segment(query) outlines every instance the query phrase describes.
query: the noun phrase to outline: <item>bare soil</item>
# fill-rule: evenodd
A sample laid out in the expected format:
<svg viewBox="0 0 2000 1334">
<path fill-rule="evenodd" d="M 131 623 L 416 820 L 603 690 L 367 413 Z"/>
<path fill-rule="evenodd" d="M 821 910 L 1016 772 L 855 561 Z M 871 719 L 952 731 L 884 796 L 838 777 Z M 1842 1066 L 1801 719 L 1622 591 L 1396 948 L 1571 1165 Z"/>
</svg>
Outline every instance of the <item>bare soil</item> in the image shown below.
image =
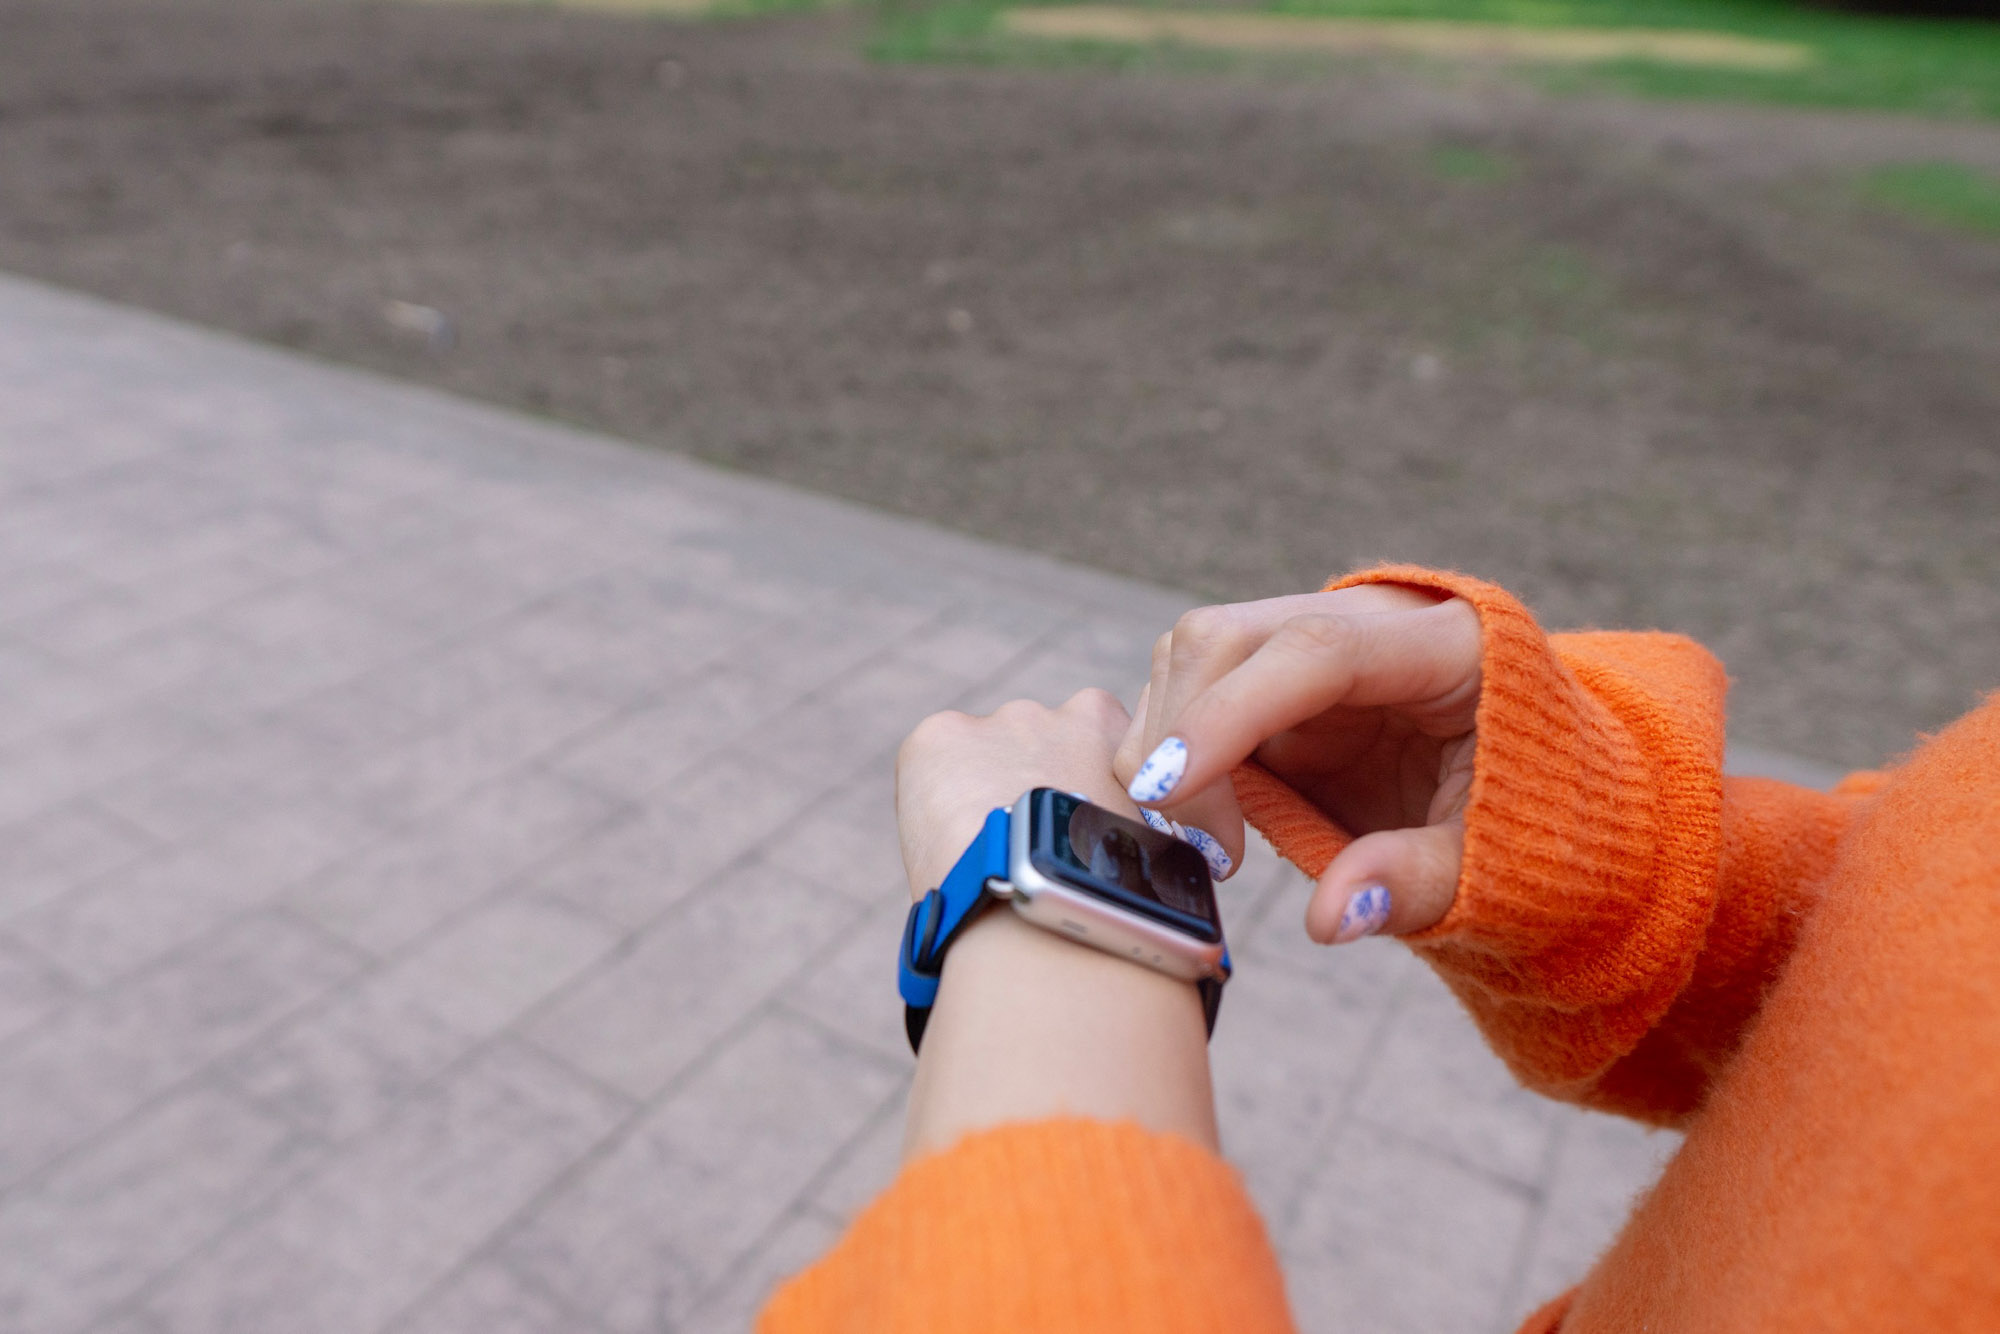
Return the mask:
<svg viewBox="0 0 2000 1334">
<path fill-rule="evenodd" d="M 508 6 L 0 0 L 0 267 L 1219 597 L 1295 591 L 1353 563 L 1391 558 L 1465 567 L 1517 588 L 1551 623 L 1673 627 L 1715 646 L 1736 678 L 1732 726 L 1741 738 L 1840 763 L 1876 764 L 2000 684 L 2000 245 L 1871 211 L 1851 185 L 1873 163 L 1947 157 L 2000 170 L 2000 130 L 1882 118 L 1548 99 L 1497 76 L 1357 63 L 1176 72 L 883 67 L 859 58 L 859 16 L 798 16 L 699 24 Z"/>
</svg>

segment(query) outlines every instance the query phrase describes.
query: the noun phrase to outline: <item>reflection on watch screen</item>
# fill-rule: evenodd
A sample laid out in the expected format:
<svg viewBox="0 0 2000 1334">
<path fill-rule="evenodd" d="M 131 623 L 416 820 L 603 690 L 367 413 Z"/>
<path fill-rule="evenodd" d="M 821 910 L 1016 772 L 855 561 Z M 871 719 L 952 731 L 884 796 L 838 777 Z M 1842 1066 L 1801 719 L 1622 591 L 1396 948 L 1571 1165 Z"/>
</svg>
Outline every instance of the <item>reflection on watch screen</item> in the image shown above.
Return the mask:
<svg viewBox="0 0 2000 1334">
<path fill-rule="evenodd" d="M 1056 854 L 1097 881 L 1113 885 L 1140 899 L 1151 901 L 1211 923 L 1216 916 L 1207 868 L 1200 855 L 1182 841 L 1072 798 L 1060 797 L 1054 811 L 1058 828 L 1067 836 L 1056 839 Z"/>
</svg>

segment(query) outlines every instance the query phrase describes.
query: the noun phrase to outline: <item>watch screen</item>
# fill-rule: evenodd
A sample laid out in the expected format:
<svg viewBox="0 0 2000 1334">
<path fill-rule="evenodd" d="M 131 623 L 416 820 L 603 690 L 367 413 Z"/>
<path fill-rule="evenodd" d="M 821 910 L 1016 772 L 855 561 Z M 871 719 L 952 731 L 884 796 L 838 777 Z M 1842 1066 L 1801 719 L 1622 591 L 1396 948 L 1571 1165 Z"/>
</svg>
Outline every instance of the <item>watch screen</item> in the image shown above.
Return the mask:
<svg viewBox="0 0 2000 1334">
<path fill-rule="evenodd" d="M 1045 875 L 1093 892 L 1172 927 L 1212 942 L 1220 936 L 1212 879 L 1204 858 L 1185 842 L 1064 793 L 1045 789 L 1037 794 L 1031 856 Z"/>
</svg>

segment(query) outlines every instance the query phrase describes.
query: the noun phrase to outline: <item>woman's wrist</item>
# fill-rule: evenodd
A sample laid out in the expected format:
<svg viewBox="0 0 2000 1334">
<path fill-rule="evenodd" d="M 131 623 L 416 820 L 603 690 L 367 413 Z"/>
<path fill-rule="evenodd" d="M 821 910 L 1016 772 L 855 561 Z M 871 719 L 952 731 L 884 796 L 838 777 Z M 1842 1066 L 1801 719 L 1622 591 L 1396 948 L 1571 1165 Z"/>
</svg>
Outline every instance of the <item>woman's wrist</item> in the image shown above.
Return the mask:
<svg viewBox="0 0 2000 1334">
<path fill-rule="evenodd" d="M 948 954 L 911 1096 L 905 1156 L 940 1150 L 973 1132 L 1003 1123 L 1068 1115 L 1137 1122 L 1151 1129 L 1177 1133 L 1213 1149 L 1217 1144 L 1202 1005 L 1192 984 L 1054 935 L 997 906 L 967 929 Z"/>
</svg>

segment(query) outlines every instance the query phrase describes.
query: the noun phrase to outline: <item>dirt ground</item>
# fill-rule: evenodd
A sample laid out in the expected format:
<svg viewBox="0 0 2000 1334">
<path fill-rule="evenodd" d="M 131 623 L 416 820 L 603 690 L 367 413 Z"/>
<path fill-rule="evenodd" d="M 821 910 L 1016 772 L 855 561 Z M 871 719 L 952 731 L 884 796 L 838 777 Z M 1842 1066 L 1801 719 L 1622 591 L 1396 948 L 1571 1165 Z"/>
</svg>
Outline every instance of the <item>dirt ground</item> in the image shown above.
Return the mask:
<svg viewBox="0 0 2000 1334">
<path fill-rule="evenodd" d="M 2000 683 L 2000 243 L 1931 230 L 1858 203 L 1853 177 L 1877 162 L 1951 158 L 2000 170 L 2000 129 L 1879 118 L 1549 99 L 1495 75 L 1356 65 L 1171 72 L 882 67 L 860 59 L 857 16 L 799 16 L 694 25 L 512 7 L 0 0 L 0 267 L 1224 598 L 1297 590 L 1353 563 L 1390 557 L 1466 567 L 1518 588 L 1551 623 L 1665 626 L 1701 636 L 1732 668 L 1736 735 L 1832 762 L 1878 763 Z"/>
</svg>

